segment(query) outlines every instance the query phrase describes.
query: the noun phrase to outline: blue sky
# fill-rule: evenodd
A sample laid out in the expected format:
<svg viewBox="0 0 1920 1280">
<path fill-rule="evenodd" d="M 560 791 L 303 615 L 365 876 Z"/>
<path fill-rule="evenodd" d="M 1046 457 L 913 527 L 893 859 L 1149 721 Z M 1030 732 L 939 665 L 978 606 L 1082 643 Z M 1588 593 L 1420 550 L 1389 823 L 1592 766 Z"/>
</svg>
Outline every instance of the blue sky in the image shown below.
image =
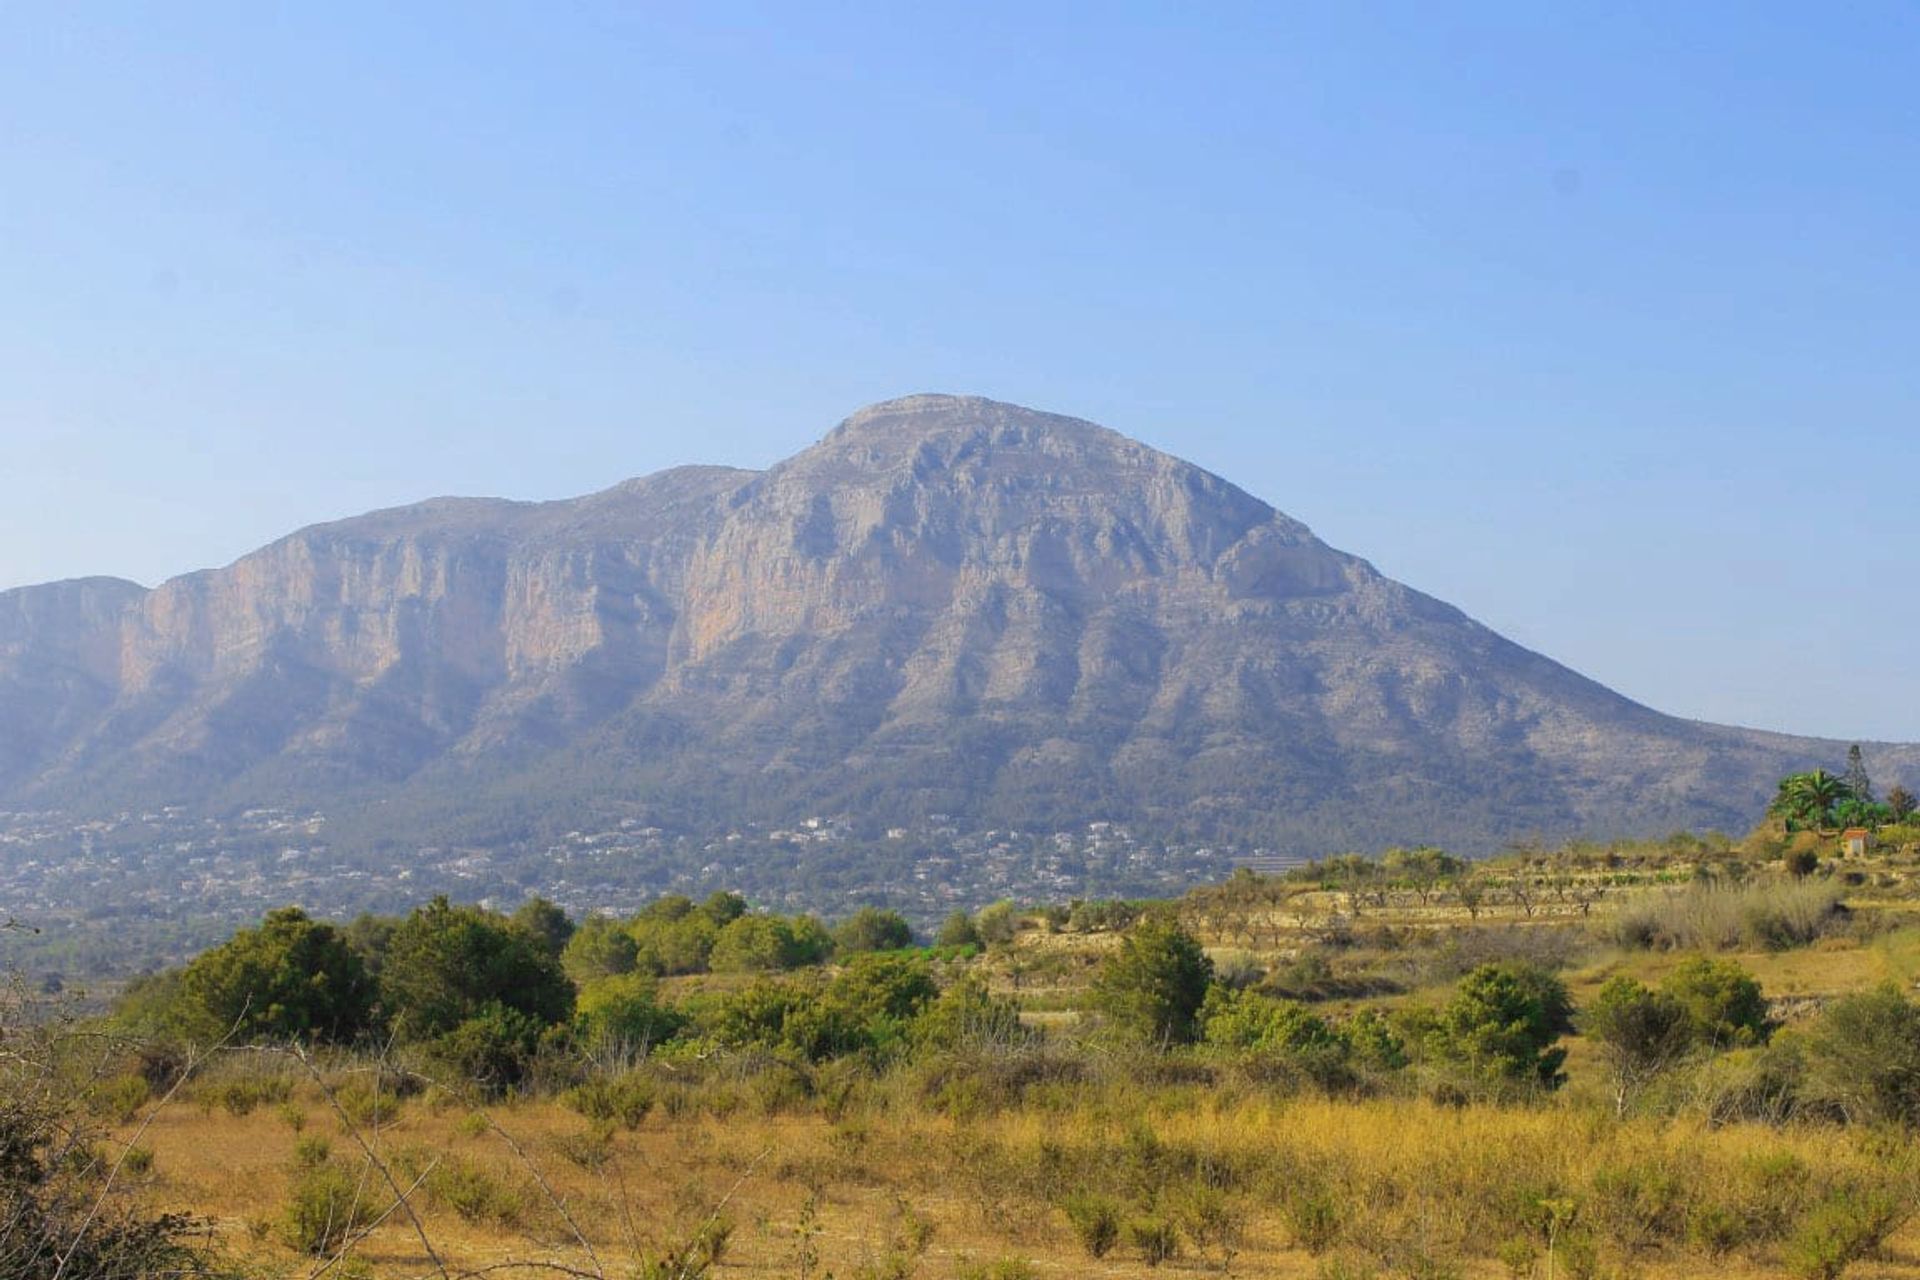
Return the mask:
<svg viewBox="0 0 1920 1280">
<path fill-rule="evenodd" d="M 230 559 L 298 525 L 445 492 L 560 497 L 689 460 L 762 466 L 802 447 L 861 404 L 918 390 L 969 391 L 1092 418 L 1216 470 L 1384 569 L 1630 695 L 1681 714 L 1843 737 L 1920 739 L 1915 443 L 1920 440 L 1920 24 L 1905 4 L 677 6 L 550 4 L 0 6 L 0 587 L 97 572 L 148 581 Z"/>
</svg>

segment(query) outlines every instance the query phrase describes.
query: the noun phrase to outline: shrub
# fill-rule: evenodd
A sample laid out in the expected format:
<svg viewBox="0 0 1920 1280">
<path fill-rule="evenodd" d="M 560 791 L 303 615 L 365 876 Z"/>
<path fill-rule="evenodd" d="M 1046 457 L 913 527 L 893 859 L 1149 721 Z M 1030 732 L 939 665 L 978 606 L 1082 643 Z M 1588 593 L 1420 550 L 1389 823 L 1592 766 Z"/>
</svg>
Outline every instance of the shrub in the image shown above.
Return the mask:
<svg viewBox="0 0 1920 1280">
<path fill-rule="evenodd" d="M 651 974 L 631 973 L 598 980 L 584 987 L 579 994 L 575 1026 L 576 1042 L 589 1053 L 598 1056 L 630 1059 L 642 1055 L 680 1033 L 688 1023 L 684 1013 L 659 1001 L 659 983 Z"/>
<path fill-rule="evenodd" d="M 1621 945 L 1646 949 L 1679 950 L 1784 949 L 1808 944 L 1834 929 L 1846 918 L 1835 887 L 1807 880 L 1793 883 L 1725 885 L 1717 882 L 1697 883 L 1684 889 L 1645 896 L 1623 907 L 1612 923 L 1613 939 Z"/>
<path fill-rule="evenodd" d="M 1837 1280 L 1851 1264 L 1876 1250 L 1905 1217 L 1892 1197 L 1876 1192 L 1843 1191 L 1834 1193 L 1813 1208 L 1786 1244 L 1785 1257 L 1791 1273 L 1806 1280 Z"/>
<path fill-rule="evenodd" d="M 635 1072 L 615 1078 L 589 1081 L 569 1091 L 564 1097 L 565 1104 L 591 1120 L 608 1123 L 617 1123 L 630 1130 L 638 1128 L 657 1101 L 658 1089 L 654 1080 L 646 1074 Z"/>
<path fill-rule="evenodd" d="M 1202 1256 L 1217 1252 L 1223 1269 L 1230 1271 L 1233 1259 L 1240 1250 L 1246 1215 L 1225 1191 L 1205 1181 L 1195 1181 L 1186 1187 L 1178 1198 L 1176 1206 L 1178 1221 L 1186 1236 Z"/>
<path fill-rule="evenodd" d="M 898 912 L 863 906 L 833 930 L 833 939 L 837 952 L 842 955 L 859 952 L 896 950 L 910 946 L 913 942 L 911 925 Z"/>
<path fill-rule="evenodd" d="M 1098 1259 L 1105 1257 L 1118 1242 L 1121 1230 L 1121 1207 L 1110 1198 L 1082 1192 L 1069 1197 L 1063 1207 L 1077 1239 L 1089 1258 Z"/>
<path fill-rule="evenodd" d="M 504 1184 L 479 1165 L 455 1156 L 444 1156 L 426 1175 L 425 1188 L 434 1201 L 449 1208 L 466 1221 L 511 1226 L 518 1223 L 525 1210 L 524 1199 L 518 1191 Z"/>
<path fill-rule="evenodd" d="M 282 1241 L 295 1250 L 316 1255 L 332 1254 L 350 1236 L 371 1222 L 376 1216 L 375 1206 L 366 1197 L 362 1179 L 335 1163 L 327 1162 L 301 1169 L 295 1177 L 279 1223 Z"/>
<path fill-rule="evenodd" d="M 1803 1041 L 1810 1094 L 1848 1120 L 1920 1124 L 1920 1005 L 1908 1000 L 1893 984 L 1834 1001 Z"/>
<path fill-rule="evenodd" d="M 245 1117 L 262 1105 L 285 1103 L 291 1096 L 291 1083 L 282 1077 L 249 1075 L 206 1085 L 201 1094 L 203 1108 L 218 1105 L 235 1117 Z"/>
<path fill-rule="evenodd" d="M 427 1043 L 426 1052 L 435 1064 L 492 1096 L 523 1082 L 530 1075 L 544 1025 L 534 1016 L 496 1001 Z"/>
<path fill-rule="evenodd" d="M 1340 1202 L 1325 1186 L 1317 1184 L 1291 1186 L 1281 1198 L 1282 1215 L 1294 1244 L 1315 1256 L 1323 1254 L 1339 1240 L 1344 1228 L 1344 1217 Z"/>
<path fill-rule="evenodd" d="M 297 1139 L 293 1148 L 293 1161 L 296 1167 L 306 1169 L 315 1168 L 325 1165 L 331 1157 L 331 1144 L 326 1138 L 319 1135 L 309 1135 Z"/>
<path fill-rule="evenodd" d="M 87 1095 L 87 1106 L 92 1113 L 122 1124 L 131 1122 L 152 1098 L 152 1089 L 144 1077 L 137 1074 L 127 1074 L 110 1078 L 96 1085 Z"/>
<path fill-rule="evenodd" d="M 1135 1218 L 1128 1226 L 1128 1235 L 1134 1247 L 1140 1250 L 1144 1262 L 1151 1268 L 1178 1257 L 1179 1249 L 1178 1231 L 1170 1221 L 1156 1217 Z"/>
<path fill-rule="evenodd" d="M 384 1087 L 376 1075 L 356 1075 L 332 1091 L 334 1103 L 358 1127 L 376 1127 L 393 1122 L 403 1103 L 392 1089 Z"/>
<path fill-rule="evenodd" d="M 596 1171 L 604 1167 L 612 1158 L 614 1153 L 613 1126 L 606 1122 L 594 1122 L 583 1132 L 557 1134 L 552 1141 L 553 1147 L 562 1157 L 583 1170 Z"/>
<path fill-rule="evenodd" d="M 128 1148 L 122 1158 L 122 1168 L 128 1174 L 135 1176 L 143 1176 L 152 1171 L 155 1155 L 150 1147 L 136 1145 Z"/>
</svg>

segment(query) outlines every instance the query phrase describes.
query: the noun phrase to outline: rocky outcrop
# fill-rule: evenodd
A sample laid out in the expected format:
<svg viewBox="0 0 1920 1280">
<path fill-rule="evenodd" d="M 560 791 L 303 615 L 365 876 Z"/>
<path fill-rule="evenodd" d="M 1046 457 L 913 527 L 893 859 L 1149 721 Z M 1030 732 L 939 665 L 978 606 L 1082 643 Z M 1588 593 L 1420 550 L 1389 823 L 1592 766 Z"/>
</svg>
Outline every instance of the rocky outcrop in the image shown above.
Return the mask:
<svg viewBox="0 0 1920 1280">
<path fill-rule="evenodd" d="M 1313 848 L 1425 839 L 1481 848 L 1514 836 L 1746 825 L 1781 771 L 1838 760 L 1840 745 L 1675 720 L 1628 701 L 1319 542 L 1306 528 L 1215 476 L 1091 424 L 978 399 L 921 395 L 864 409 L 812 448 L 764 473 L 685 467 L 572 501 L 538 504 L 448 498 L 304 530 L 229 565 L 146 590 L 108 579 L 0 593 L 0 801 L 68 804 L 307 802 L 331 810 L 379 800 L 403 827 L 414 811 L 484 813 L 502 794 L 566 824 L 582 809 L 653 813 L 717 829 L 742 816 L 846 812 L 877 827 L 936 811 L 979 826 L 1125 818 L 1191 834 L 1228 833 Z M 1881 747 L 1882 771 L 1920 780 L 1914 748 Z"/>
</svg>

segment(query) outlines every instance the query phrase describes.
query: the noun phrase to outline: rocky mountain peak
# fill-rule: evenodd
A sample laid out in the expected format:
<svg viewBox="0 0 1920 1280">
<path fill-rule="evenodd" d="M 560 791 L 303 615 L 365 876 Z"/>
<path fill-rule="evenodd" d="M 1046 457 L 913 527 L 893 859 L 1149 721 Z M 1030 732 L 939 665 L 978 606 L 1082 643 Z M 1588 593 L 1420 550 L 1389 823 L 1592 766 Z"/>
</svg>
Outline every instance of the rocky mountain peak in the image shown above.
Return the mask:
<svg viewBox="0 0 1920 1280">
<path fill-rule="evenodd" d="M 1640 707 L 1394 582 L 1218 476 L 1093 423 L 978 397 L 919 394 L 870 406 L 767 472 L 686 466 L 558 503 L 443 499 L 316 527 L 153 591 L 104 579 L 0 593 L 0 804 L 298 803 L 337 812 L 383 804 L 379 839 L 443 839 L 422 816 L 410 834 L 396 815 L 460 811 L 463 832 L 484 832 L 494 796 L 519 829 L 575 829 L 587 815 L 674 815 L 689 828 L 841 812 L 882 828 L 927 812 L 1022 828 L 1117 818 L 1316 851 L 1405 840 L 1484 848 L 1512 835 L 1741 826 L 1782 771 L 1837 760 L 1845 747 L 1681 722 Z M 1888 768 L 1920 756 L 1887 748 L 1878 757 Z"/>
</svg>

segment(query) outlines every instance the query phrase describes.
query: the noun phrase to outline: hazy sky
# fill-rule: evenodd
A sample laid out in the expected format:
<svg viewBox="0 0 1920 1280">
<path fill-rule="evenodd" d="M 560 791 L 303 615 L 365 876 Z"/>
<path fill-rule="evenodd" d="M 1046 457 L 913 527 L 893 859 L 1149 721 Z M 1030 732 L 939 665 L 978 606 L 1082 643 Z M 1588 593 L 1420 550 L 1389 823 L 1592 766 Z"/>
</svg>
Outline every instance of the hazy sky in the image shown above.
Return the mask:
<svg viewBox="0 0 1920 1280">
<path fill-rule="evenodd" d="M 920 390 L 974 392 L 1092 418 L 1216 470 L 1391 573 L 1641 700 L 1687 715 L 1831 735 L 1920 739 L 1920 465 L 1920 20 L 1911 4 L 1761 4 L 1086 5 L 0 5 L 0 587 L 98 572 L 154 581 L 232 558 L 298 525 L 441 493 L 563 497 L 684 461 L 762 466 L 804 446 L 862 403 Z"/>
</svg>

